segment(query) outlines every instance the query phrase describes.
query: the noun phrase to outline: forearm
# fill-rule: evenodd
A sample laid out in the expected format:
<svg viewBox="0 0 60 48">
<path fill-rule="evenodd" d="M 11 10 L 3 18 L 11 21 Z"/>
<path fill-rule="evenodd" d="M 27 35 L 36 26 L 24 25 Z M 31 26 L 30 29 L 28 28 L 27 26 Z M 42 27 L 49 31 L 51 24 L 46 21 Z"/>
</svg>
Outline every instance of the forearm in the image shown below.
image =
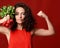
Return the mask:
<svg viewBox="0 0 60 48">
<path fill-rule="evenodd" d="M 47 16 L 45 19 L 47 23 L 48 29 L 50 32 L 54 32 L 54 28 L 52 24 L 48 18 Z"/>
<path fill-rule="evenodd" d="M 33 34 L 37 35 L 41 36 L 39 35 L 44 36 L 53 35 L 54 33 L 54 29 L 52 24 L 48 18 L 45 18 L 45 19 L 47 23 L 48 29 L 47 30 L 45 29 L 36 29 L 35 33 Z"/>
<path fill-rule="evenodd" d="M 44 18 L 46 20 L 48 28 L 47 30 L 45 29 L 37 29 L 35 32 L 36 35 L 40 35 L 44 36 L 53 35 L 54 33 L 54 29 L 52 24 L 48 18 L 48 17 L 44 12 L 40 11 L 37 15 Z"/>
<path fill-rule="evenodd" d="M 48 17 L 44 12 L 40 11 L 38 14 L 39 16 L 44 18 L 46 21 L 48 26 L 48 30 L 52 32 L 53 31 L 54 31 L 53 25 L 52 24 L 48 18 Z"/>
</svg>

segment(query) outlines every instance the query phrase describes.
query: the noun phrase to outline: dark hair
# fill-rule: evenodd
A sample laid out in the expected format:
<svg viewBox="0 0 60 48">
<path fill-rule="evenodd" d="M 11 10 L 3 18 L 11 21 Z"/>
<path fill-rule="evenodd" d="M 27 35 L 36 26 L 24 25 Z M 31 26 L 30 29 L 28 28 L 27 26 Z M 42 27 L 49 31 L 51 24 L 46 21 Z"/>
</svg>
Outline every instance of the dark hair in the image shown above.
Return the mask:
<svg viewBox="0 0 60 48">
<path fill-rule="evenodd" d="M 31 9 L 25 4 L 23 3 L 18 3 L 14 6 L 16 11 L 16 8 L 21 7 L 25 9 L 25 15 L 24 22 L 22 24 L 24 29 L 29 32 L 34 29 L 35 21 L 33 17 Z M 14 30 L 16 29 L 17 25 L 16 19 L 15 18 L 15 14 L 13 20 L 14 23 L 11 29 Z"/>
</svg>

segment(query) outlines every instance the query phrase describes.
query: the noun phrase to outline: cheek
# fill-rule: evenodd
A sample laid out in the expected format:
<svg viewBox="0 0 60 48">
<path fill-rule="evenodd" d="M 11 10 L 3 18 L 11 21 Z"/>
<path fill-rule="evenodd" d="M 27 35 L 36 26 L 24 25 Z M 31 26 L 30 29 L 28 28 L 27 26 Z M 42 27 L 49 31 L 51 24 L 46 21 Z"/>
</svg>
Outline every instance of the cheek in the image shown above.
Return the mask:
<svg viewBox="0 0 60 48">
<path fill-rule="evenodd" d="M 17 15 L 16 14 L 15 19 L 19 19 L 19 16 Z"/>
<path fill-rule="evenodd" d="M 17 19 L 16 15 L 15 18 L 16 19 Z"/>
<path fill-rule="evenodd" d="M 18 17 L 16 15 L 15 18 L 17 22 Z"/>
<path fill-rule="evenodd" d="M 25 15 L 23 15 L 22 18 L 23 20 L 25 17 Z"/>
</svg>

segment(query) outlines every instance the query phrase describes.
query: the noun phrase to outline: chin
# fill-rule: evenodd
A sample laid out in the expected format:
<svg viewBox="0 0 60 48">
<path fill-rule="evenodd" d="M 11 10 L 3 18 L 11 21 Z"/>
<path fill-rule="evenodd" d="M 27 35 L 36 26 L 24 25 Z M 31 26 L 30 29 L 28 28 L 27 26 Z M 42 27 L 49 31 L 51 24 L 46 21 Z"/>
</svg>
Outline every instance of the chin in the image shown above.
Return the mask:
<svg viewBox="0 0 60 48">
<path fill-rule="evenodd" d="M 19 24 L 22 24 L 24 22 L 22 21 L 15 21 Z"/>
<path fill-rule="evenodd" d="M 22 22 L 17 22 L 18 24 L 22 24 Z"/>
</svg>

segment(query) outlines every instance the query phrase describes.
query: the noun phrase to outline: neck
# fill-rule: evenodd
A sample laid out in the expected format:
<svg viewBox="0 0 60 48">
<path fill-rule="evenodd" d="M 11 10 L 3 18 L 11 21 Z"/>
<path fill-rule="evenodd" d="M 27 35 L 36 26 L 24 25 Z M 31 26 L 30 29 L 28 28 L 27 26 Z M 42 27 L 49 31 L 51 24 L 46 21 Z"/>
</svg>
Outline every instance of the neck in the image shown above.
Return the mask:
<svg viewBox="0 0 60 48">
<path fill-rule="evenodd" d="M 22 30 L 22 27 L 24 27 L 20 24 L 18 24 L 17 27 L 17 29 Z"/>
</svg>

